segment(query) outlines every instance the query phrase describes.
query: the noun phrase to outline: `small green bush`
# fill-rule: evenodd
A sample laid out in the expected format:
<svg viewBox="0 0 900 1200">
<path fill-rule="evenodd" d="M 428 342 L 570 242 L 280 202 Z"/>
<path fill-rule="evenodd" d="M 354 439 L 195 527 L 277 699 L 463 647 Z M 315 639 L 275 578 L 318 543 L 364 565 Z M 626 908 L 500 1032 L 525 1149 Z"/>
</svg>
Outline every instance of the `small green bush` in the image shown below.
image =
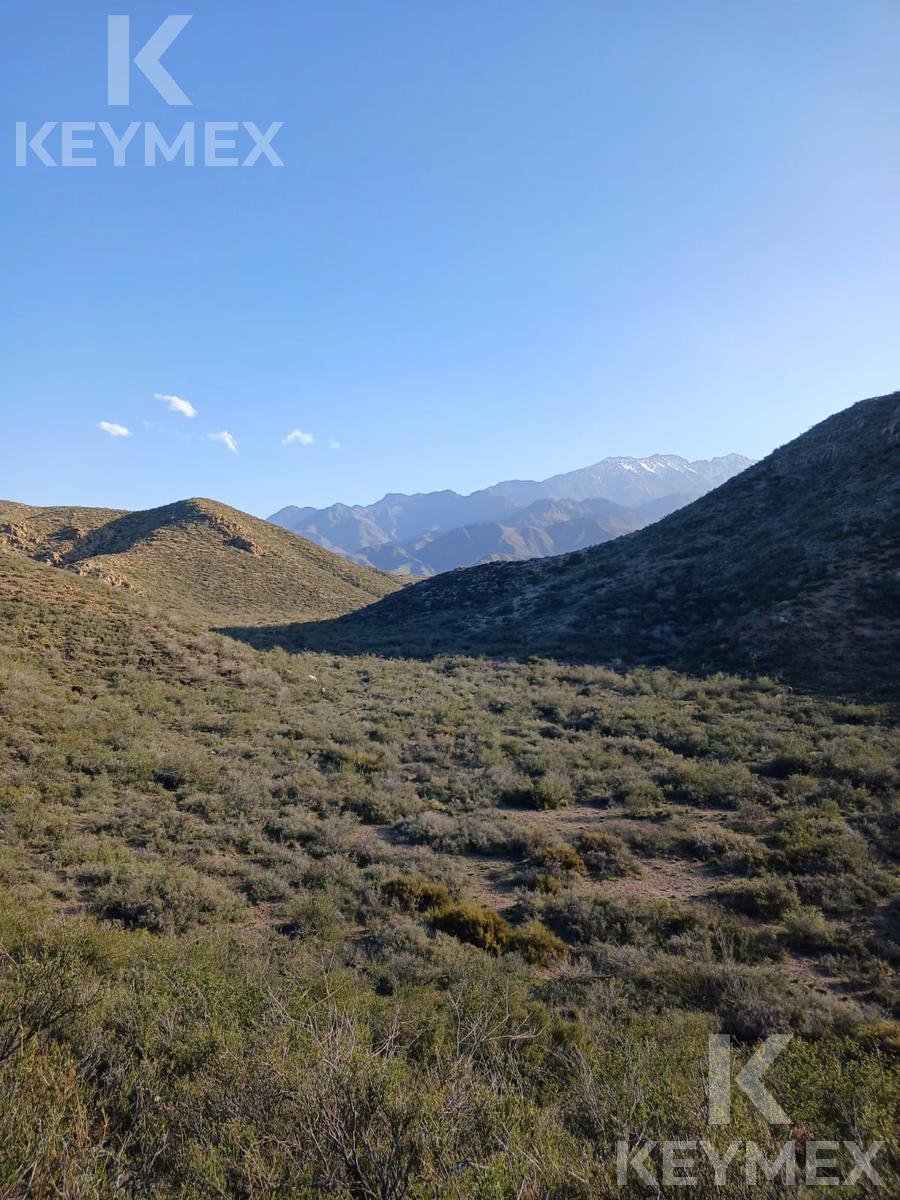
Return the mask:
<svg viewBox="0 0 900 1200">
<path fill-rule="evenodd" d="M 534 808 L 541 810 L 548 810 L 557 809 L 568 806 L 572 800 L 572 785 L 568 777 L 560 772 L 549 771 L 542 776 L 532 782 L 530 790 L 530 801 Z"/>
<path fill-rule="evenodd" d="M 868 864 L 869 855 L 864 839 L 852 831 L 843 820 L 831 818 L 815 813 L 790 814 L 783 822 L 780 834 L 780 859 L 786 869 L 797 874 L 821 874 L 834 875 L 863 872 Z"/>
<path fill-rule="evenodd" d="M 454 936 L 463 941 L 495 954 L 499 954 L 508 946 L 512 932 L 508 923 L 496 912 L 470 902 L 452 901 L 431 914 L 435 927 Z"/>
<path fill-rule="evenodd" d="M 785 943 L 793 949 L 801 951 L 822 952 L 832 949 L 846 937 L 845 927 L 828 921 L 819 909 L 813 906 L 803 906 L 785 914 L 782 919 L 781 936 Z"/>
<path fill-rule="evenodd" d="M 108 882 L 95 891 L 92 907 L 97 915 L 119 921 L 128 928 L 143 929 L 156 933 L 172 932 L 183 933 L 194 925 L 201 924 L 215 918 L 228 919 L 236 910 L 236 899 L 221 884 L 187 866 L 176 864 L 147 863 L 118 866 L 109 874 Z"/>
<path fill-rule="evenodd" d="M 579 852 L 567 843 L 559 841 L 549 842 L 540 841 L 532 844 L 529 849 L 529 858 L 531 862 L 551 873 L 567 875 L 566 874 L 583 876 L 587 874 L 587 868 Z"/>
<path fill-rule="evenodd" d="M 566 952 L 565 943 L 538 920 L 532 919 L 520 927 L 513 930 L 510 935 L 505 947 L 508 952 L 518 953 L 528 962 L 534 965 L 543 965 L 555 958 L 564 956 Z"/>
<path fill-rule="evenodd" d="M 431 881 L 420 875 L 400 875 L 385 881 L 382 885 L 382 890 L 386 897 L 407 911 L 415 911 L 429 913 L 445 909 L 452 904 L 452 896 L 445 885 Z"/>
<path fill-rule="evenodd" d="M 800 905 L 797 890 L 793 882 L 770 876 L 719 886 L 712 895 L 724 906 L 757 918 L 766 919 L 778 918 Z"/>
<path fill-rule="evenodd" d="M 635 857 L 622 840 L 613 834 L 603 831 L 589 831 L 581 834 L 577 841 L 577 847 L 583 861 L 591 874 L 603 878 L 607 878 L 640 875 L 640 870 Z"/>
</svg>

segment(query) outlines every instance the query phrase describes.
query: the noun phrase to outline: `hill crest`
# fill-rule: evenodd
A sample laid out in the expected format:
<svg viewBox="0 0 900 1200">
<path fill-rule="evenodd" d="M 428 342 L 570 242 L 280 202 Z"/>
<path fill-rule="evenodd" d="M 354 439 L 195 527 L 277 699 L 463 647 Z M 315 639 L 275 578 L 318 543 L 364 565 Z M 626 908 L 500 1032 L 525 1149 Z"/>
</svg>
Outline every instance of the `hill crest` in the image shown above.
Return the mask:
<svg viewBox="0 0 900 1200">
<path fill-rule="evenodd" d="M 245 619 L 254 622 L 340 615 L 396 589 L 400 582 L 372 569 L 347 562 L 300 537 L 223 504 L 204 498 L 191 498 L 152 509 L 133 512 L 110 509 L 66 507 L 41 508 L 0 501 L 0 548 L 107 583 L 214 622 Z"/>
</svg>

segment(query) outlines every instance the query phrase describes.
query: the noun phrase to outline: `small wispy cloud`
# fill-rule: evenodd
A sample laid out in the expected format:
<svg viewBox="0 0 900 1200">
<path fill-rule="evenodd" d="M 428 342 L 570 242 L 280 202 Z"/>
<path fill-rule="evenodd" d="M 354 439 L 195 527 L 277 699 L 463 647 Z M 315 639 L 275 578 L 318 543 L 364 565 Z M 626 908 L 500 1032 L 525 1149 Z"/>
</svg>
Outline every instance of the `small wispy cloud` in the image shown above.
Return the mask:
<svg viewBox="0 0 900 1200">
<path fill-rule="evenodd" d="M 234 454 L 239 454 L 237 443 L 235 439 L 229 431 L 212 432 L 207 435 L 209 440 L 220 443 L 226 446 L 229 451 Z"/>
<path fill-rule="evenodd" d="M 295 427 L 282 441 L 283 445 L 299 444 L 302 445 L 311 445 L 314 441 L 314 436 Z"/>
<path fill-rule="evenodd" d="M 179 413 L 188 418 L 193 418 L 197 416 L 197 412 L 193 405 L 188 401 L 176 395 L 155 393 L 154 398 L 166 404 L 170 411 Z"/>
<path fill-rule="evenodd" d="M 120 424 L 104 421 L 98 423 L 97 428 L 113 437 L 120 438 L 126 438 L 132 436 L 131 431 L 126 427 Z"/>
<path fill-rule="evenodd" d="M 338 450 L 342 447 L 340 441 L 334 438 L 328 438 L 328 444 L 329 448 L 333 450 Z"/>
</svg>

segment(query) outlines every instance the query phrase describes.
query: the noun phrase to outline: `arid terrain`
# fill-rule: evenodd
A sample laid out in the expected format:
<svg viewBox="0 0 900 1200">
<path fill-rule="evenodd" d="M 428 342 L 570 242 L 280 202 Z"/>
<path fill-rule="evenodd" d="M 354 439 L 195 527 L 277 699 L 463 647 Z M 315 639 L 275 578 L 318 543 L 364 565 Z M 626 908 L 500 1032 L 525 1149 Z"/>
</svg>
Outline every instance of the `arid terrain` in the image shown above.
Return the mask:
<svg viewBox="0 0 900 1200">
<path fill-rule="evenodd" d="M 145 514 L 3 506 L 0 589 L 0 1196 L 293 1197 L 578 1200 L 647 1193 L 639 1181 L 616 1187 L 616 1139 L 752 1139 L 773 1156 L 785 1135 L 739 1097 L 730 1127 L 709 1132 L 704 1074 L 709 1033 L 729 1032 L 741 1056 L 773 1031 L 796 1035 L 767 1078 L 789 1111 L 796 1139 L 891 1140 L 898 1098 L 896 840 L 900 764 L 892 580 L 896 573 L 896 442 L 881 442 L 888 460 L 847 481 L 848 508 L 827 525 L 821 505 L 845 459 L 827 424 L 810 433 L 823 488 L 797 480 L 779 509 L 786 532 L 752 530 L 774 504 L 773 461 L 787 490 L 798 453 L 790 447 L 650 530 L 569 559 L 469 571 L 423 583 L 335 622 L 399 585 L 232 509 L 194 500 Z M 824 640 L 854 607 L 860 617 L 805 675 L 826 681 L 855 660 L 853 688 L 800 683 L 791 671 L 763 670 L 784 643 L 759 641 L 761 661 L 740 671 L 696 670 L 602 658 L 602 626 L 589 655 L 548 653 L 593 597 L 615 596 L 620 630 L 652 621 L 652 646 L 662 646 L 660 608 L 624 610 L 625 598 L 668 578 L 673 596 L 708 570 L 709 620 L 721 622 L 724 597 L 741 594 L 732 646 L 768 626 L 761 613 L 806 613 Z M 861 446 L 887 429 L 896 396 L 845 413 Z M 716 1186 L 706 1162 L 692 1195 L 777 1195 L 777 1184 Z M 482 594 L 487 615 L 470 637 L 479 657 L 446 650 Z M 373 637 L 389 617 L 397 638 L 333 649 L 327 639 Z M 878 1162 L 889 1193 L 899 1181 L 889 1148 Z M 726 555 L 726 505 L 744 539 Z M 428 654 L 400 653 L 416 622 Z M 784 565 L 802 529 L 816 548 Z M 502 616 L 516 579 L 526 588 L 505 625 Z M 880 662 L 866 690 L 876 630 Z M 816 652 L 812 633 L 796 652 Z"/>
</svg>

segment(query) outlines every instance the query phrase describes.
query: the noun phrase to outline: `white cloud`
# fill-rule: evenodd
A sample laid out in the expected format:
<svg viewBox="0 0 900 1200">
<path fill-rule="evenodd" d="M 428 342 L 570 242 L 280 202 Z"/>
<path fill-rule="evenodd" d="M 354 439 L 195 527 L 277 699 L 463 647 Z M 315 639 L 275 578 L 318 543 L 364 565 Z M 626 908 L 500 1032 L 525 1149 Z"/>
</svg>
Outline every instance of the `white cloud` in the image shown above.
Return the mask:
<svg viewBox="0 0 900 1200">
<path fill-rule="evenodd" d="M 328 438 L 328 445 L 330 449 L 337 450 L 341 448 L 341 442 L 334 438 Z"/>
<path fill-rule="evenodd" d="M 179 413 L 189 418 L 195 418 L 198 412 L 190 402 L 175 395 L 155 393 L 154 398 L 166 404 L 170 411 Z"/>
<path fill-rule="evenodd" d="M 238 447 L 235 439 L 231 433 L 227 431 L 208 433 L 208 439 L 225 445 L 231 453 L 238 454 Z"/>
<path fill-rule="evenodd" d="M 102 421 L 98 423 L 97 428 L 116 438 L 124 438 L 132 436 L 131 431 L 126 427 L 120 424 Z"/>
<path fill-rule="evenodd" d="M 310 445 L 314 443 L 314 436 L 299 429 L 295 428 L 283 439 L 282 444 L 287 445 L 293 444 Z"/>
</svg>

